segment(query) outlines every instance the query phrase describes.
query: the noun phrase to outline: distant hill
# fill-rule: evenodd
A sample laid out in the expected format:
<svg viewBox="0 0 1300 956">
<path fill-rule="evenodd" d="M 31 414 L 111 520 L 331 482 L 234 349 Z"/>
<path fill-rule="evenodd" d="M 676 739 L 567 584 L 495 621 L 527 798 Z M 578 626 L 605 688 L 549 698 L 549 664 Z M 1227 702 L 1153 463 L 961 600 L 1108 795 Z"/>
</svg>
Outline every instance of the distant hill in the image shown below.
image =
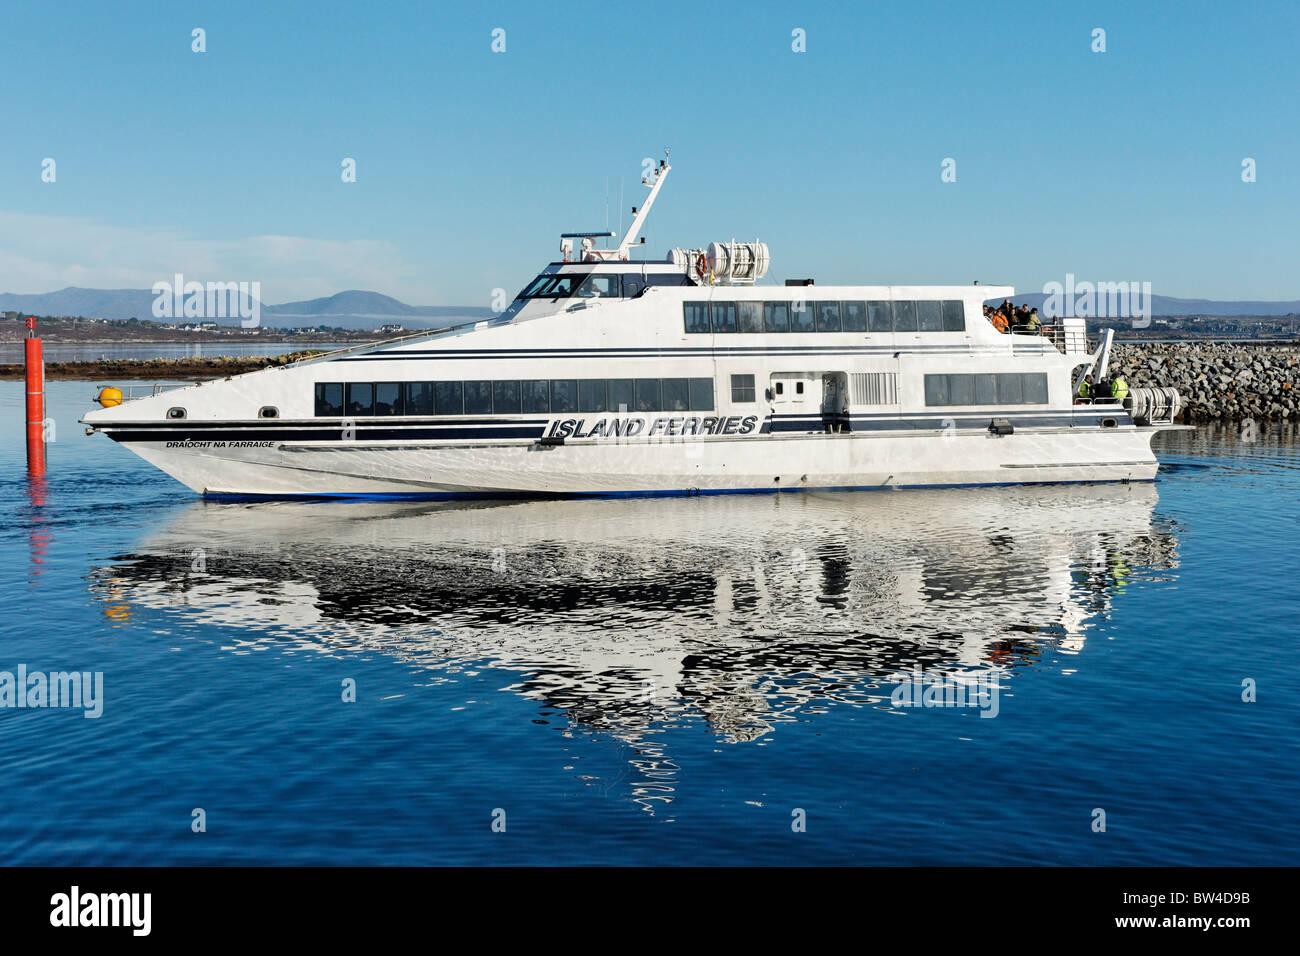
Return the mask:
<svg viewBox="0 0 1300 956">
<path fill-rule="evenodd" d="M 1156 316 L 1205 315 L 1220 316 L 1245 316 L 1258 317 L 1300 314 L 1300 300 L 1286 301 L 1221 301 L 1202 299 L 1188 299 L 1165 296 L 1152 293 L 1151 298 L 1151 315 Z M 1047 296 L 1043 293 L 1027 293 L 1014 296 L 1013 300 L 1016 305 L 1022 304 L 1041 308 Z"/>
<path fill-rule="evenodd" d="M 261 304 L 263 325 L 296 326 L 323 324 L 343 328 L 373 328 L 376 324 L 397 322 L 412 328 L 437 327 L 454 323 L 456 319 L 476 319 L 489 317 L 495 313 L 485 307 L 457 306 L 412 306 L 380 293 L 349 289 L 329 297 L 275 305 Z M 13 311 L 25 314 L 116 319 L 153 319 L 154 292 L 147 290 L 109 290 L 69 287 L 55 292 L 40 294 L 0 293 L 0 312 Z M 239 325 L 238 317 L 219 320 L 222 325 Z"/>
</svg>

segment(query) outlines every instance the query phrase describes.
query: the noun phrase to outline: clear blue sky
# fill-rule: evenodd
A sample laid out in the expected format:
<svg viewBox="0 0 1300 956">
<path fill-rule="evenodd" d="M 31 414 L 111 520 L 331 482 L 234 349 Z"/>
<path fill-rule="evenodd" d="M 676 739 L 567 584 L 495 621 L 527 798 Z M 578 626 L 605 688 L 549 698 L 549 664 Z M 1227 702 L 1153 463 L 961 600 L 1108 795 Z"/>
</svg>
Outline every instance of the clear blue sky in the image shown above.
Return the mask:
<svg viewBox="0 0 1300 956">
<path fill-rule="evenodd" d="M 640 162 L 671 146 L 674 169 L 646 228 L 650 255 L 721 239 L 762 237 L 773 249 L 772 281 L 811 274 L 820 283 L 1010 283 L 1032 292 L 1072 271 L 1079 279 L 1150 281 L 1156 294 L 1237 299 L 1300 299 L 1300 3 L 1213 4 L 1179 3 L 628 4 L 571 2 L 474 4 L 246 3 L 6 4 L 0 50 L 4 81 L 0 110 L 0 292 L 45 292 L 67 285 L 144 287 L 180 269 L 196 280 L 260 280 L 268 303 L 366 287 L 419 304 L 487 304 L 495 286 L 514 292 L 556 252 L 560 231 L 605 227 L 606 181 L 615 227 L 621 176 L 625 208 L 641 202 Z M 340 182 L 342 158 L 357 159 L 358 182 Z M 191 53 L 192 28 L 206 29 L 207 53 Z M 57 182 L 40 182 L 43 158 L 56 159 Z M 956 183 L 940 182 L 943 158 L 956 159 Z M 1257 182 L 1241 182 L 1242 158 L 1257 161 Z M 491 30 L 506 29 L 506 53 L 493 54 Z M 1091 52 L 1093 28 L 1106 29 L 1106 53 Z M 806 30 L 807 53 L 791 52 L 793 29 Z"/>
</svg>

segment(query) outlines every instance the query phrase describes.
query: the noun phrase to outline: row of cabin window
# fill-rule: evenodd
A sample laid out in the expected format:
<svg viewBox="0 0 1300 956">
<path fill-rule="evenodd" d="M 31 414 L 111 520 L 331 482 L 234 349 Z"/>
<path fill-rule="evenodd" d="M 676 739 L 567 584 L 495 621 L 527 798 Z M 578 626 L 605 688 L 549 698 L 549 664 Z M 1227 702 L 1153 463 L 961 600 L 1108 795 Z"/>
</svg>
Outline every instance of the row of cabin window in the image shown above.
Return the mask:
<svg viewBox="0 0 1300 956">
<path fill-rule="evenodd" d="M 1046 373 L 999 373 L 995 374 L 927 374 L 924 378 L 926 406 L 948 406 L 1044 404 L 1048 403 L 1048 386 Z"/>
<path fill-rule="evenodd" d="M 567 413 L 571 412 L 664 411 L 714 411 L 713 379 L 709 378 L 654 379 L 396 382 L 362 383 L 317 383 L 315 387 L 315 416 L 364 416 Z"/>
<path fill-rule="evenodd" d="M 964 331 L 964 305 L 961 300 L 903 301 L 765 301 L 718 302 L 690 301 L 684 302 L 684 323 L 686 333 L 837 332 L 853 332 Z"/>
</svg>

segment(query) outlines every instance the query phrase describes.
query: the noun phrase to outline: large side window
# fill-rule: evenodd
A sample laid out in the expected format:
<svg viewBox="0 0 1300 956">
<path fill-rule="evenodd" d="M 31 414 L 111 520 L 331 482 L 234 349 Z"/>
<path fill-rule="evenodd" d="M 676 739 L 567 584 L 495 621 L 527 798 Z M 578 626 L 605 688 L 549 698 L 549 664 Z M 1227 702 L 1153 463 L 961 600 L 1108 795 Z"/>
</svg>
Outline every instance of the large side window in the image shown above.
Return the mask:
<svg viewBox="0 0 1300 956">
<path fill-rule="evenodd" d="M 713 411 L 715 406 L 712 378 L 691 378 L 689 382 L 689 405 L 691 411 Z"/>
<path fill-rule="evenodd" d="M 999 404 L 1022 404 L 1023 398 L 1021 375 L 1016 373 L 997 374 L 998 386 Z"/>
<path fill-rule="evenodd" d="M 431 415 L 434 413 L 433 382 L 408 382 L 406 386 L 406 415 Z"/>
<path fill-rule="evenodd" d="M 375 414 L 383 416 L 398 416 L 406 414 L 405 408 L 403 382 L 382 382 L 375 385 Z"/>
<path fill-rule="evenodd" d="M 684 315 L 684 325 L 686 333 L 710 333 L 709 310 L 709 304 L 705 302 L 688 302 L 683 303 Z"/>
<path fill-rule="evenodd" d="M 790 327 L 789 302 L 764 302 L 763 306 L 764 320 L 764 329 L 768 332 L 788 332 Z"/>
<path fill-rule="evenodd" d="M 342 383 L 316 383 L 315 388 L 315 416 L 342 416 L 344 412 L 343 389 Z"/>
<path fill-rule="evenodd" d="M 346 387 L 347 391 L 346 407 L 348 416 L 368 416 L 373 415 L 374 393 L 373 383 L 348 383 Z"/>
<path fill-rule="evenodd" d="M 981 405 L 997 405 L 997 389 L 996 378 L 994 374 L 983 373 L 972 375 L 975 380 L 974 399 L 974 404 Z"/>
<path fill-rule="evenodd" d="M 635 409 L 634 392 L 634 379 L 615 379 L 608 382 L 608 399 L 610 411 L 623 412 Z"/>
<path fill-rule="evenodd" d="M 492 381 L 465 381 L 464 386 L 464 414 L 492 414 Z"/>
<path fill-rule="evenodd" d="M 557 413 L 576 412 L 578 408 L 577 401 L 577 380 L 551 380 L 551 411 Z"/>
<path fill-rule="evenodd" d="M 732 374 L 731 379 L 731 400 L 733 404 L 755 403 L 755 376 L 751 374 Z"/>
<path fill-rule="evenodd" d="M 942 326 L 944 331 L 965 331 L 964 312 L 964 302 L 960 300 L 944 300 L 942 304 Z"/>
<path fill-rule="evenodd" d="M 662 391 L 663 411 L 686 411 L 690 409 L 688 379 L 683 378 L 662 379 Z"/>
<path fill-rule="evenodd" d="M 737 302 L 739 331 L 745 333 L 757 333 L 763 331 L 762 303 L 754 301 Z"/>
<path fill-rule="evenodd" d="M 661 409 L 660 379 L 635 379 L 635 411 L 657 411 Z"/>
<path fill-rule="evenodd" d="M 966 406 L 974 404 L 974 376 L 969 374 L 957 374 L 948 376 L 948 404 L 956 406 Z"/>
<path fill-rule="evenodd" d="M 435 415 L 458 415 L 463 414 L 463 394 L 462 383 L 458 381 L 442 381 L 433 383 L 434 389 L 434 401 Z"/>
<path fill-rule="evenodd" d="M 493 409 L 495 414 L 519 414 L 521 410 L 521 404 L 520 381 L 495 381 L 493 385 Z"/>
<path fill-rule="evenodd" d="M 529 414 L 550 413 L 550 389 L 548 380 L 529 380 L 521 382 L 521 388 L 523 403 L 523 412 Z"/>
<path fill-rule="evenodd" d="M 924 376 L 925 402 L 927 406 L 941 406 L 948 405 L 948 376 L 941 374 L 928 374 Z"/>
<path fill-rule="evenodd" d="M 586 412 L 603 412 L 607 410 L 607 380 L 579 380 L 579 411 Z"/>
<path fill-rule="evenodd" d="M 1044 404 L 1048 402 L 1048 394 L 1047 377 L 1045 373 L 1027 373 L 1022 375 L 1022 388 L 1023 402 L 1027 404 Z"/>
<path fill-rule="evenodd" d="M 844 332 L 868 332 L 867 304 L 861 301 L 847 301 L 842 304 L 842 327 Z"/>
</svg>

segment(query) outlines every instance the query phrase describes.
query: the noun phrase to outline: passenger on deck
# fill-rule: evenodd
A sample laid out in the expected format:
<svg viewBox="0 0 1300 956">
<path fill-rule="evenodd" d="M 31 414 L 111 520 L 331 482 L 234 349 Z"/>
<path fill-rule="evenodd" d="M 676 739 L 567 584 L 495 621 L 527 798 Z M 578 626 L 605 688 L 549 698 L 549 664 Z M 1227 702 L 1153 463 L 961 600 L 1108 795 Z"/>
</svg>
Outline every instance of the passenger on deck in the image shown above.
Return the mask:
<svg viewBox="0 0 1300 956">
<path fill-rule="evenodd" d="M 1075 404 L 1082 404 L 1091 402 L 1093 389 L 1092 384 L 1093 380 L 1091 374 L 1085 374 L 1084 379 L 1078 387 L 1078 397 Z"/>
</svg>

